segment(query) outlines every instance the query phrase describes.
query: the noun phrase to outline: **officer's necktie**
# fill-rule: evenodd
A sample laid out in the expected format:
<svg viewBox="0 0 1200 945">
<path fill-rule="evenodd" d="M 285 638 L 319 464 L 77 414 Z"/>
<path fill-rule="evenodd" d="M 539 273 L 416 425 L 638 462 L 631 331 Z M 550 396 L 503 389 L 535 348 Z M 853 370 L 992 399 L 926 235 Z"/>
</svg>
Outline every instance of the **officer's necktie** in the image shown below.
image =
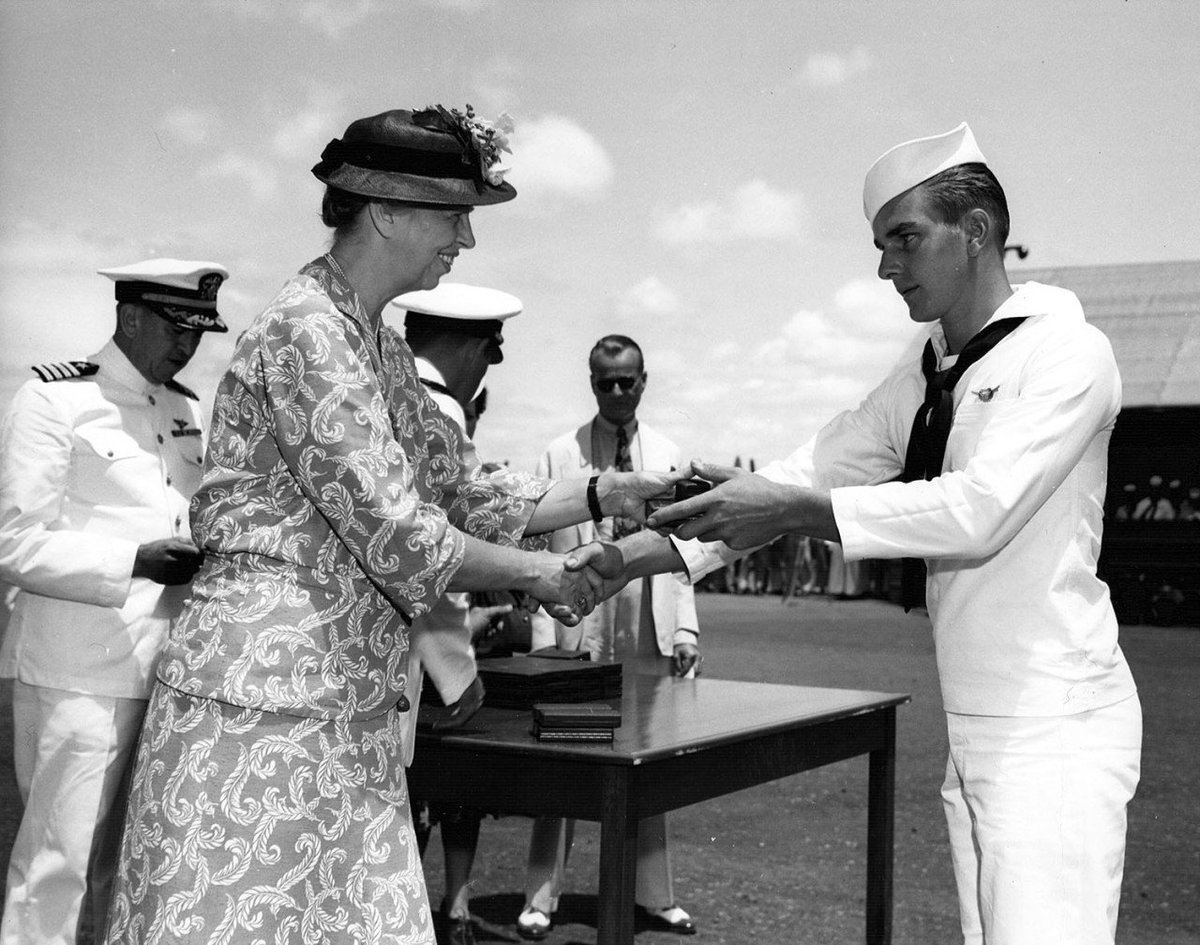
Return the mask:
<svg viewBox="0 0 1200 945">
<path fill-rule="evenodd" d="M 937 372 L 937 356 L 931 340 L 926 343 L 922 358 L 922 372 L 926 381 L 925 397 L 914 418 L 901 481 L 908 482 L 933 479 L 941 474 L 945 451 L 954 415 L 953 388 L 966 370 L 983 357 L 1000 341 L 1023 322 L 1025 318 L 1007 318 L 992 322 L 970 339 L 951 368 Z M 923 559 L 905 558 L 902 562 L 902 602 L 906 612 L 923 603 L 926 568 Z"/>
<path fill-rule="evenodd" d="M 614 466 L 617 471 L 624 472 L 632 471 L 633 467 L 628 434 L 624 426 L 618 426 L 616 433 L 616 442 Z M 638 523 L 630 519 L 615 515 L 613 525 L 613 537 L 616 539 L 640 530 Z"/>
</svg>

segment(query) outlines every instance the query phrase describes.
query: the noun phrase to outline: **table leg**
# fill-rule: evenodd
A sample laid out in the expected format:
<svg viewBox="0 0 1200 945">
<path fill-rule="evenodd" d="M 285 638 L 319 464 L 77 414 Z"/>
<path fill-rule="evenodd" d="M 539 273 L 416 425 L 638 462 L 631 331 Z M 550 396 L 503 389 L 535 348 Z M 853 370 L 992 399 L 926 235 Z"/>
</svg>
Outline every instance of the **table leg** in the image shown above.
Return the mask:
<svg viewBox="0 0 1200 945">
<path fill-rule="evenodd" d="M 601 844 L 600 848 L 597 945 L 627 945 L 634 940 L 634 907 L 638 821 L 633 815 L 632 797 L 630 786 L 630 769 L 606 767 L 603 776 L 603 805 L 601 819 Z"/>
<path fill-rule="evenodd" d="M 868 841 L 867 860 L 866 924 L 866 940 L 869 945 L 890 945 L 892 929 L 894 834 L 895 743 L 895 708 L 884 711 L 882 722 L 886 730 L 886 743 L 884 747 L 869 753 Z"/>
</svg>

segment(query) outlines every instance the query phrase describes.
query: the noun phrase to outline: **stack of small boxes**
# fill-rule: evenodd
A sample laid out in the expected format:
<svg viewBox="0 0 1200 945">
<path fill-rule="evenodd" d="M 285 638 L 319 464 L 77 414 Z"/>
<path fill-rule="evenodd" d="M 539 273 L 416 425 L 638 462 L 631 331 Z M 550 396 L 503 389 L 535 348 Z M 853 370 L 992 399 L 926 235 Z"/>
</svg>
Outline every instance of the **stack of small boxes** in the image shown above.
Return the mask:
<svg viewBox="0 0 1200 945">
<path fill-rule="evenodd" d="M 586 703 L 538 703 L 533 706 L 534 736 L 542 741 L 585 742 L 613 742 L 615 731 L 621 724 L 620 710 L 606 703 L 590 702 Z"/>
<path fill-rule="evenodd" d="M 479 661 L 479 675 L 485 687 L 485 705 L 498 708 L 528 709 L 537 703 L 584 703 L 619 699 L 622 691 L 622 666 L 617 662 L 553 658 L 536 658 L 532 655 L 527 657 L 496 658 Z"/>
</svg>

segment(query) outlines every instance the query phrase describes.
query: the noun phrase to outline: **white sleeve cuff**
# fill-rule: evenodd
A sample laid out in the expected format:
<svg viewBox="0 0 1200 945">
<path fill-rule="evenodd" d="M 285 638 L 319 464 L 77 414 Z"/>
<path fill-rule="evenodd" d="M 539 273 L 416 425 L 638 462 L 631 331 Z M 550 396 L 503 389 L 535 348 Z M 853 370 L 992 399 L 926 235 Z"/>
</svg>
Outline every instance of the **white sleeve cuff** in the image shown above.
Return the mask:
<svg viewBox="0 0 1200 945">
<path fill-rule="evenodd" d="M 97 589 L 101 598 L 100 604 L 105 606 L 122 607 L 127 600 L 132 586 L 132 574 L 139 545 L 135 542 L 113 538 L 110 545 L 111 553 L 101 574 Z"/>
<path fill-rule="evenodd" d="M 669 539 L 684 562 L 686 574 L 682 575 L 689 584 L 693 584 L 709 573 L 723 567 L 747 553 L 735 551 L 722 542 L 702 542 L 696 539 L 683 540 L 671 535 Z"/>
<path fill-rule="evenodd" d="M 858 520 L 858 508 L 854 497 L 860 489 L 869 487 L 843 487 L 830 490 L 830 499 L 844 557 L 848 561 L 859 561 L 871 556 L 865 548 L 867 535 Z"/>
</svg>

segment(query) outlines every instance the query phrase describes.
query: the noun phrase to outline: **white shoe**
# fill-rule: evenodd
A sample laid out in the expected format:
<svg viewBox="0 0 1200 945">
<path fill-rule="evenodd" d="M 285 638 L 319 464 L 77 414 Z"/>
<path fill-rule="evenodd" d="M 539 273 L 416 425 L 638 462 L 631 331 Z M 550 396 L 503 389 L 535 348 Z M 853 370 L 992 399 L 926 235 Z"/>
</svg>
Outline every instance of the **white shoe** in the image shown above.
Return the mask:
<svg viewBox="0 0 1200 945">
<path fill-rule="evenodd" d="M 650 920 L 651 925 L 660 929 L 686 935 L 695 934 L 697 930 L 696 925 L 688 913 L 677 905 L 674 904 L 660 909 L 648 909 L 640 907 Z"/>
<path fill-rule="evenodd" d="M 553 921 L 551 916 L 539 909 L 531 905 L 526 905 L 517 919 L 516 926 L 518 934 L 523 938 L 529 940 L 540 940 L 546 937 Z"/>
</svg>

